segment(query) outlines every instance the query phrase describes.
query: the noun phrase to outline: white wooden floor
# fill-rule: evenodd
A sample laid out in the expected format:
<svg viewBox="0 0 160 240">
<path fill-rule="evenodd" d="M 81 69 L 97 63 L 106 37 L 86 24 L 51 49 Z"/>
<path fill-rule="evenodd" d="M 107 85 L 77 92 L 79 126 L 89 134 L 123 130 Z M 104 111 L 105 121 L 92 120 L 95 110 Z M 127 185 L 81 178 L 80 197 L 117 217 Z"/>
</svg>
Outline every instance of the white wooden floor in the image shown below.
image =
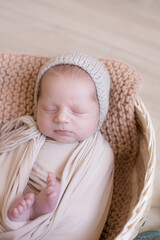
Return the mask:
<svg viewBox="0 0 160 240">
<path fill-rule="evenodd" d="M 61 53 L 74 50 L 86 52 L 97 57 L 103 57 L 119 59 L 132 65 L 140 72 L 143 77 L 143 83 L 140 91 L 140 95 L 147 108 L 150 113 L 156 133 L 157 143 L 157 170 L 156 185 L 152 205 L 160 207 L 160 179 L 159 175 L 160 167 L 160 0 L 79 0 L 0 0 L 0 51 L 24 52 L 33 54 L 54 56 Z M 142 230 L 153 228 L 160 226 L 160 208 L 152 208 L 148 220 Z"/>
</svg>

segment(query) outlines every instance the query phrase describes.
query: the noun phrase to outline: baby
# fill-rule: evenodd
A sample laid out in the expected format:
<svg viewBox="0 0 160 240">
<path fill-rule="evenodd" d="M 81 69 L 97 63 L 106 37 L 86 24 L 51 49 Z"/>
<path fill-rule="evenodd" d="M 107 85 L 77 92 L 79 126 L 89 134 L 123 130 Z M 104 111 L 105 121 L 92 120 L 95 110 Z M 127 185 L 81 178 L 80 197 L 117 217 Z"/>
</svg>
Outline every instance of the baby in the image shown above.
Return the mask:
<svg viewBox="0 0 160 240">
<path fill-rule="evenodd" d="M 79 159 L 87 158 L 91 160 L 85 160 L 87 165 L 82 169 L 84 176 L 81 181 L 85 178 L 86 171 L 90 172 L 88 167 L 91 163 L 92 175 L 88 181 L 89 190 L 91 188 L 94 177 L 92 171 L 97 179 L 101 182 L 96 184 L 102 184 L 102 188 L 99 192 L 100 196 L 96 200 L 99 205 L 101 200 L 105 206 L 101 209 L 106 209 L 101 225 L 103 225 L 109 208 L 103 196 L 103 192 L 108 191 L 110 205 L 111 198 L 113 175 L 113 154 L 109 145 L 103 138 L 100 133 L 100 129 L 105 119 L 108 110 L 109 100 L 110 80 L 109 75 L 105 67 L 98 60 L 81 53 L 71 53 L 60 57 L 55 60 L 51 60 L 44 65 L 41 69 L 38 76 L 35 89 L 35 117 L 39 131 L 46 137 L 45 142 L 38 155 L 31 173 L 34 177 L 34 170 L 46 168 L 48 174 L 45 187 L 36 194 L 32 191 L 17 199 L 11 206 L 8 212 L 8 218 L 12 221 L 21 222 L 35 219 L 41 216 L 55 211 L 62 198 L 65 193 L 60 183 L 63 178 L 64 171 L 68 166 L 68 160 L 75 150 L 84 147 L 88 149 L 93 146 L 88 152 L 86 157 L 84 153 Z M 60 153 L 64 156 L 59 159 L 53 155 L 56 148 L 61 148 Z M 92 153 L 94 157 L 99 154 L 99 160 L 92 165 L 92 157 L 88 156 Z M 108 165 L 110 169 L 108 174 L 102 171 L 104 162 L 104 167 Z M 98 141 L 100 138 L 100 145 L 94 153 L 94 149 Z M 51 165 L 47 164 L 47 154 L 50 155 Z M 78 165 L 73 169 L 81 169 L 82 163 Z M 102 218 L 104 210 L 100 213 L 98 209 L 98 211 Z M 110 181 L 110 185 L 107 186 L 107 181 Z M 74 171 L 72 177 L 74 183 Z M 101 178 L 104 180 L 104 187 Z M 85 191 L 85 186 L 81 192 Z M 82 203 L 82 208 L 86 205 Z M 74 164 L 69 167 L 72 169 Z M 55 154 L 59 151 L 56 149 Z M 97 167 L 93 166 L 97 163 Z M 100 172 L 102 172 L 102 176 L 100 176 Z M 100 150 L 101 146 L 104 149 Z M 104 158 L 109 160 L 103 160 Z M 66 156 L 66 151 L 68 155 Z M 71 177 L 69 181 L 71 182 Z"/>
<path fill-rule="evenodd" d="M 86 139 L 95 132 L 99 121 L 99 105 L 94 84 L 90 76 L 83 70 L 76 66 L 68 65 L 59 65 L 49 69 L 42 77 L 40 87 L 37 106 L 37 123 L 40 131 L 46 136 L 58 142 L 67 144 L 77 142 L 77 143 Z M 17 200 L 10 209 L 8 213 L 9 218 L 14 221 L 23 221 L 36 218 L 36 217 L 54 210 L 60 193 L 60 185 L 56 180 L 54 174 L 50 172 L 47 179 L 47 187 L 41 191 L 37 196 L 31 193 Z"/>
</svg>

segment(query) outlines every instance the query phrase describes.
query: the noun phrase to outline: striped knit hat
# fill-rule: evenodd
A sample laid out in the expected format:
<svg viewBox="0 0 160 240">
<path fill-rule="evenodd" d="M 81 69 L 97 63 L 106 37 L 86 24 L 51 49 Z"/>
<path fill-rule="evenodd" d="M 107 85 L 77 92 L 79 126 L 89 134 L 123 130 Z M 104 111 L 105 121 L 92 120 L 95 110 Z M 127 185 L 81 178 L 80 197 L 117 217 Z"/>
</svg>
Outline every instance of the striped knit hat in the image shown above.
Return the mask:
<svg viewBox="0 0 160 240">
<path fill-rule="evenodd" d="M 92 79 L 95 85 L 100 108 L 100 115 L 99 120 L 98 129 L 100 129 L 105 119 L 106 115 L 108 111 L 109 103 L 110 80 L 110 77 L 108 72 L 105 67 L 99 60 L 95 58 L 82 53 L 77 52 L 73 52 L 57 57 L 56 59 L 52 59 L 45 63 L 45 65 L 41 68 L 39 73 L 38 76 L 35 89 L 35 108 L 37 105 L 37 98 L 39 89 L 40 81 L 45 72 L 54 66 L 66 64 L 77 66 L 79 67 L 88 73 Z"/>
</svg>

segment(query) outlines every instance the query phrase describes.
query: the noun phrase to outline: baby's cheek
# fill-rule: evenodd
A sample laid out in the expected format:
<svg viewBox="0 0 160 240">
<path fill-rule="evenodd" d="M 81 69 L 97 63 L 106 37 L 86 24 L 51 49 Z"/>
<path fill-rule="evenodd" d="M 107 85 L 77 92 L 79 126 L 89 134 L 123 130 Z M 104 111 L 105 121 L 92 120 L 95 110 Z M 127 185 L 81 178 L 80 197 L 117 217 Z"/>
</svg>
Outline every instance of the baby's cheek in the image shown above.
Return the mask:
<svg viewBox="0 0 160 240">
<path fill-rule="evenodd" d="M 48 128 L 48 124 L 47 121 L 43 121 L 43 119 L 41 119 L 37 122 L 38 124 L 39 129 L 44 135 L 45 133 L 46 132 Z"/>
<path fill-rule="evenodd" d="M 76 140 L 81 141 L 86 140 L 88 138 L 94 133 L 94 129 L 93 131 L 94 128 L 89 127 L 91 126 L 86 126 L 86 124 L 82 129 L 81 127 L 81 132 L 80 130 L 78 135 L 77 133 L 78 139 Z"/>
</svg>

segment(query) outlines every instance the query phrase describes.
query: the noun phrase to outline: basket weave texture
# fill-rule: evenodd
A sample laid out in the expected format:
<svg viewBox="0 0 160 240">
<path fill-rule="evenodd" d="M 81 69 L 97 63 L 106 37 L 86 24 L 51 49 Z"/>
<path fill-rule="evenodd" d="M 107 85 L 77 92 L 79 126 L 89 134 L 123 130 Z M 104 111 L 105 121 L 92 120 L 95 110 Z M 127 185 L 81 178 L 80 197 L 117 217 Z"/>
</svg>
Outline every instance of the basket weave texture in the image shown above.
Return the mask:
<svg viewBox="0 0 160 240">
<path fill-rule="evenodd" d="M 134 68 L 126 64 L 116 60 L 106 59 L 100 59 L 105 65 L 111 77 L 111 87 L 109 111 L 101 130 L 105 138 L 110 144 L 113 150 L 115 158 L 115 171 L 113 196 L 109 214 L 100 239 L 111 240 L 111 239 L 122 240 L 134 239 L 130 236 L 136 234 L 132 232 L 126 239 L 125 234 L 129 232 L 128 224 L 128 214 L 130 210 L 132 198 L 132 173 L 137 159 L 139 148 L 139 138 L 137 126 L 137 121 L 135 111 L 135 102 L 137 97 L 139 85 L 141 81 L 141 77 Z M 1 53 L 0 58 L 0 126 L 1 126 L 8 121 L 23 115 L 33 115 L 34 106 L 33 103 L 35 82 L 40 68 L 50 57 L 38 56 L 34 56 L 27 54 Z"/>
<path fill-rule="evenodd" d="M 154 187 L 156 164 L 156 141 L 154 127 L 153 127 L 150 115 L 143 103 L 141 99 L 138 97 L 135 103 L 135 111 L 138 129 L 139 141 L 139 151 L 136 162 L 135 166 L 137 178 L 136 186 L 132 188 L 133 193 L 132 196 L 134 195 L 136 190 L 138 193 L 137 200 L 132 202 L 135 204 L 130 204 L 130 213 L 121 233 L 114 239 L 117 240 L 131 240 L 135 238 L 138 233 L 140 228 L 147 218 L 151 204 Z"/>
</svg>

